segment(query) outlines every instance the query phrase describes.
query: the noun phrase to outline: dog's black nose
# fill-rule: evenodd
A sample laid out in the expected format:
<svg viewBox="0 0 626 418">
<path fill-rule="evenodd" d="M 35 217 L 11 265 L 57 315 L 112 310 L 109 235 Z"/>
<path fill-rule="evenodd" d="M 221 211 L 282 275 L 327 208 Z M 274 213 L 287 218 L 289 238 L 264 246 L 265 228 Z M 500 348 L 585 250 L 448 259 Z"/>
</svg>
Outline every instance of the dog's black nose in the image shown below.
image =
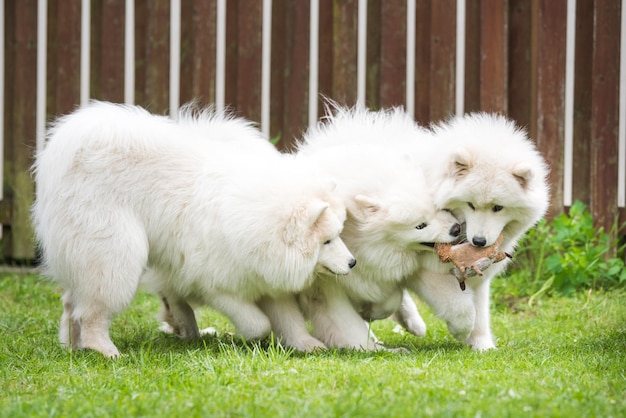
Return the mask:
<svg viewBox="0 0 626 418">
<path fill-rule="evenodd" d="M 351 259 L 348 265 L 351 270 L 356 264 L 356 259 Z"/>
<path fill-rule="evenodd" d="M 456 237 L 458 237 L 459 236 L 461 232 L 461 228 L 460 224 L 456 223 L 451 228 L 449 232 L 451 236 Z"/>
<path fill-rule="evenodd" d="M 472 242 L 474 246 L 479 247 L 484 247 L 486 244 L 486 238 L 482 237 L 473 237 Z"/>
</svg>

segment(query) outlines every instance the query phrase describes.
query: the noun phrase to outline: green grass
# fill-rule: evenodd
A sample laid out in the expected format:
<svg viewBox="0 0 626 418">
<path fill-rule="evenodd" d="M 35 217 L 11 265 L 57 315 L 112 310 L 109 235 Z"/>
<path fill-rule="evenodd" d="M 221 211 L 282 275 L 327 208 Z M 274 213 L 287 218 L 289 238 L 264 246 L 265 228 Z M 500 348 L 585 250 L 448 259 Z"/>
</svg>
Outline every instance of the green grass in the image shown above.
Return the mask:
<svg viewBox="0 0 626 418">
<path fill-rule="evenodd" d="M 449 417 L 563 416 L 620 417 L 626 415 L 626 293 L 623 289 L 575 294 L 571 297 L 543 297 L 530 306 L 527 299 L 513 299 L 498 294 L 498 282 L 494 287 L 493 327 L 500 349 L 478 354 L 457 343 L 424 305 L 419 306 L 430 329 L 423 340 L 393 332 L 394 323 L 380 320 L 372 326 L 379 337 L 393 346 L 409 348 L 410 354 L 368 353 L 344 350 L 310 354 L 293 353 L 271 343 L 246 344 L 225 334 L 187 343 L 157 331 L 158 300 L 150 295 L 140 294 L 129 309 L 116 318 L 110 333 L 124 356 L 114 362 L 90 351 L 69 351 L 58 346 L 57 329 L 62 306 L 54 286 L 34 276 L 2 275 L 0 281 L 0 416 L 13 417 L 185 416 L 255 416 L 287 417 L 344 416 L 383 417 L 424 416 Z M 232 328 L 224 318 L 206 309 L 200 315 L 201 326 L 215 325 L 219 329 L 230 332 Z"/>
</svg>

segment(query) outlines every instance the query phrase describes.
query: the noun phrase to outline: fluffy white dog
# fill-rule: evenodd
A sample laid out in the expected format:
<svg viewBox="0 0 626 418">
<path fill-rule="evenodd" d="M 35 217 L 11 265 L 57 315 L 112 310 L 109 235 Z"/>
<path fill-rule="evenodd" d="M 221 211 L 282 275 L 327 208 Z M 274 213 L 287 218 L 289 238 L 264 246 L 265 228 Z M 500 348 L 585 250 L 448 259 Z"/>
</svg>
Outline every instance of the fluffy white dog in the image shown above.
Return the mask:
<svg viewBox="0 0 626 418">
<path fill-rule="evenodd" d="M 512 254 L 519 238 L 543 216 L 549 204 L 549 191 L 546 179 L 548 170 L 544 160 L 524 131 L 516 127 L 514 123 L 502 116 L 481 113 L 457 117 L 433 127 L 433 137 L 415 141 L 398 141 L 395 145 L 404 151 L 410 150 L 417 158 L 435 192 L 433 198 L 437 207 L 450 210 L 464 223 L 467 240 L 476 247 L 491 246 L 502 233 L 503 236 L 502 251 Z M 438 316 L 445 320 L 453 336 L 477 350 L 495 348 L 490 326 L 490 281 L 505 269 L 507 262 L 498 263 L 487 269 L 482 276 L 471 277 L 466 281 L 467 289 L 460 291 L 456 278 L 450 272 L 451 265 L 440 263 L 435 254 L 421 256 L 421 270 L 407 281 L 407 286 L 414 291 L 433 308 Z M 401 323 L 415 321 L 415 310 L 398 314 Z"/>
<path fill-rule="evenodd" d="M 405 278 L 419 270 L 419 253 L 432 252 L 433 242 L 452 242 L 460 234 L 460 225 L 451 213 L 436 208 L 428 185 L 421 170 L 417 169 L 410 155 L 381 145 L 381 141 L 388 137 L 408 138 L 420 133 L 420 129 L 400 110 L 373 112 L 361 108 L 349 109 L 335 106 L 331 115 L 322 123 L 308 131 L 298 149 L 297 160 L 314 162 L 320 172 L 332 176 L 337 182 L 337 192 L 347 207 L 348 214 L 341 237 L 359 261 L 352 273 L 350 281 L 340 280 L 326 272 L 318 273 L 314 283 L 299 294 L 299 301 L 304 312 L 311 321 L 314 336 L 327 346 L 372 349 L 380 348 L 375 339 L 371 338 L 363 318 L 370 320 L 388 317 L 401 306 Z M 290 345 L 300 346 L 299 341 L 307 336 L 302 318 L 297 328 L 274 326 L 274 330 Z M 407 324 L 415 334 L 425 333 L 425 325 L 415 310 L 413 317 L 407 314 Z M 280 310 L 265 300 L 262 306 L 270 317 L 280 317 Z"/>
<path fill-rule="evenodd" d="M 248 339 L 265 337 L 270 331 L 270 321 L 254 302 L 264 296 L 299 292 L 312 281 L 314 269 L 328 269 L 338 276 L 347 274 L 356 261 L 339 237 L 346 209 L 332 194 L 333 185 L 315 175 L 301 162 L 287 157 L 257 158 L 255 151 L 238 146 L 238 141 L 207 141 L 203 134 L 253 139 L 261 135 L 248 122 L 219 115 L 204 114 L 204 121 L 196 126 L 191 119 L 184 123 L 176 123 L 164 117 L 152 115 L 138 107 L 95 102 L 57 121 L 49 131 L 49 141 L 33 165 L 38 188 L 33 213 L 36 236 L 41 246 L 46 274 L 58 282 L 64 290 L 60 335 L 61 344 L 78 348 L 92 348 L 111 358 L 120 354 L 109 335 L 111 318 L 131 302 L 146 267 L 157 273 L 144 278 L 148 287 L 162 297 L 173 325 L 188 323 L 193 316 L 189 303 L 207 304 L 226 315 L 235 325 L 238 333 Z"/>
</svg>

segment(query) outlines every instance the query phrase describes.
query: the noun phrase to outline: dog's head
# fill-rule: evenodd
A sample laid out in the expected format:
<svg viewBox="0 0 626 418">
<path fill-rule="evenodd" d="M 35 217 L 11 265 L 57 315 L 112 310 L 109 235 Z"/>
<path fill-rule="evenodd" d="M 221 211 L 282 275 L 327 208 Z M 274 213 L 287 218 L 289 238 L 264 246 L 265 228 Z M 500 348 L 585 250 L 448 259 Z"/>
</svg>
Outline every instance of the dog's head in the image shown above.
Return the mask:
<svg viewBox="0 0 626 418">
<path fill-rule="evenodd" d="M 356 263 L 354 257 L 343 241 L 340 236 L 346 216 L 345 207 L 336 199 L 328 197 L 324 200 L 315 198 L 306 202 L 295 210 L 289 220 L 284 232 L 284 239 L 286 243 L 304 255 L 317 255 L 315 270 L 340 275 L 347 275 Z"/>
<path fill-rule="evenodd" d="M 447 146 L 447 160 L 442 183 L 435 193 L 438 206 L 452 210 L 459 219 L 466 224 L 467 240 L 476 247 L 491 246 L 503 231 L 509 244 L 541 218 L 546 211 L 549 197 L 546 181 L 547 169 L 544 161 L 524 132 L 516 128 L 514 124 L 502 116 L 478 114 L 458 118 L 436 130 L 442 141 L 451 141 Z"/>
</svg>

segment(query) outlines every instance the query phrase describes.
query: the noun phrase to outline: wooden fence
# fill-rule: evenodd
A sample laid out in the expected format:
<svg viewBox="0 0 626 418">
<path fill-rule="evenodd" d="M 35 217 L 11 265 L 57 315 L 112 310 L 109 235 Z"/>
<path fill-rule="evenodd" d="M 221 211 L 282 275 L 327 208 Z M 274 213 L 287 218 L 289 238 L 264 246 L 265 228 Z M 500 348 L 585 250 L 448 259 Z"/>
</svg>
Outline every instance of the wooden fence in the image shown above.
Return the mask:
<svg viewBox="0 0 626 418">
<path fill-rule="evenodd" d="M 166 113 L 189 100 L 226 106 L 259 123 L 269 137 L 280 137 L 279 148 L 288 150 L 297 136 L 322 113 L 320 93 L 347 104 L 362 102 L 373 108 L 403 105 L 423 124 L 468 111 L 485 110 L 505 113 L 527 128 L 551 166 L 552 199 L 550 217 L 561 212 L 576 199 L 589 204 L 598 226 L 609 227 L 618 216 L 625 222 L 626 160 L 624 125 L 626 119 L 624 20 L 621 12 L 626 0 L 136 0 L 0 0 L 1 85 L 0 138 L 3 142 L 3 192 L 0 215 L 3 230 L 2 245 L 5 260 L 32 261 L 34 254 L 29 214 L 35 186 L 29 173 L 34 149 L 41 145 L 46 122 L 91 98 L 136 103 L 158 113 Z"/>
</svg>

